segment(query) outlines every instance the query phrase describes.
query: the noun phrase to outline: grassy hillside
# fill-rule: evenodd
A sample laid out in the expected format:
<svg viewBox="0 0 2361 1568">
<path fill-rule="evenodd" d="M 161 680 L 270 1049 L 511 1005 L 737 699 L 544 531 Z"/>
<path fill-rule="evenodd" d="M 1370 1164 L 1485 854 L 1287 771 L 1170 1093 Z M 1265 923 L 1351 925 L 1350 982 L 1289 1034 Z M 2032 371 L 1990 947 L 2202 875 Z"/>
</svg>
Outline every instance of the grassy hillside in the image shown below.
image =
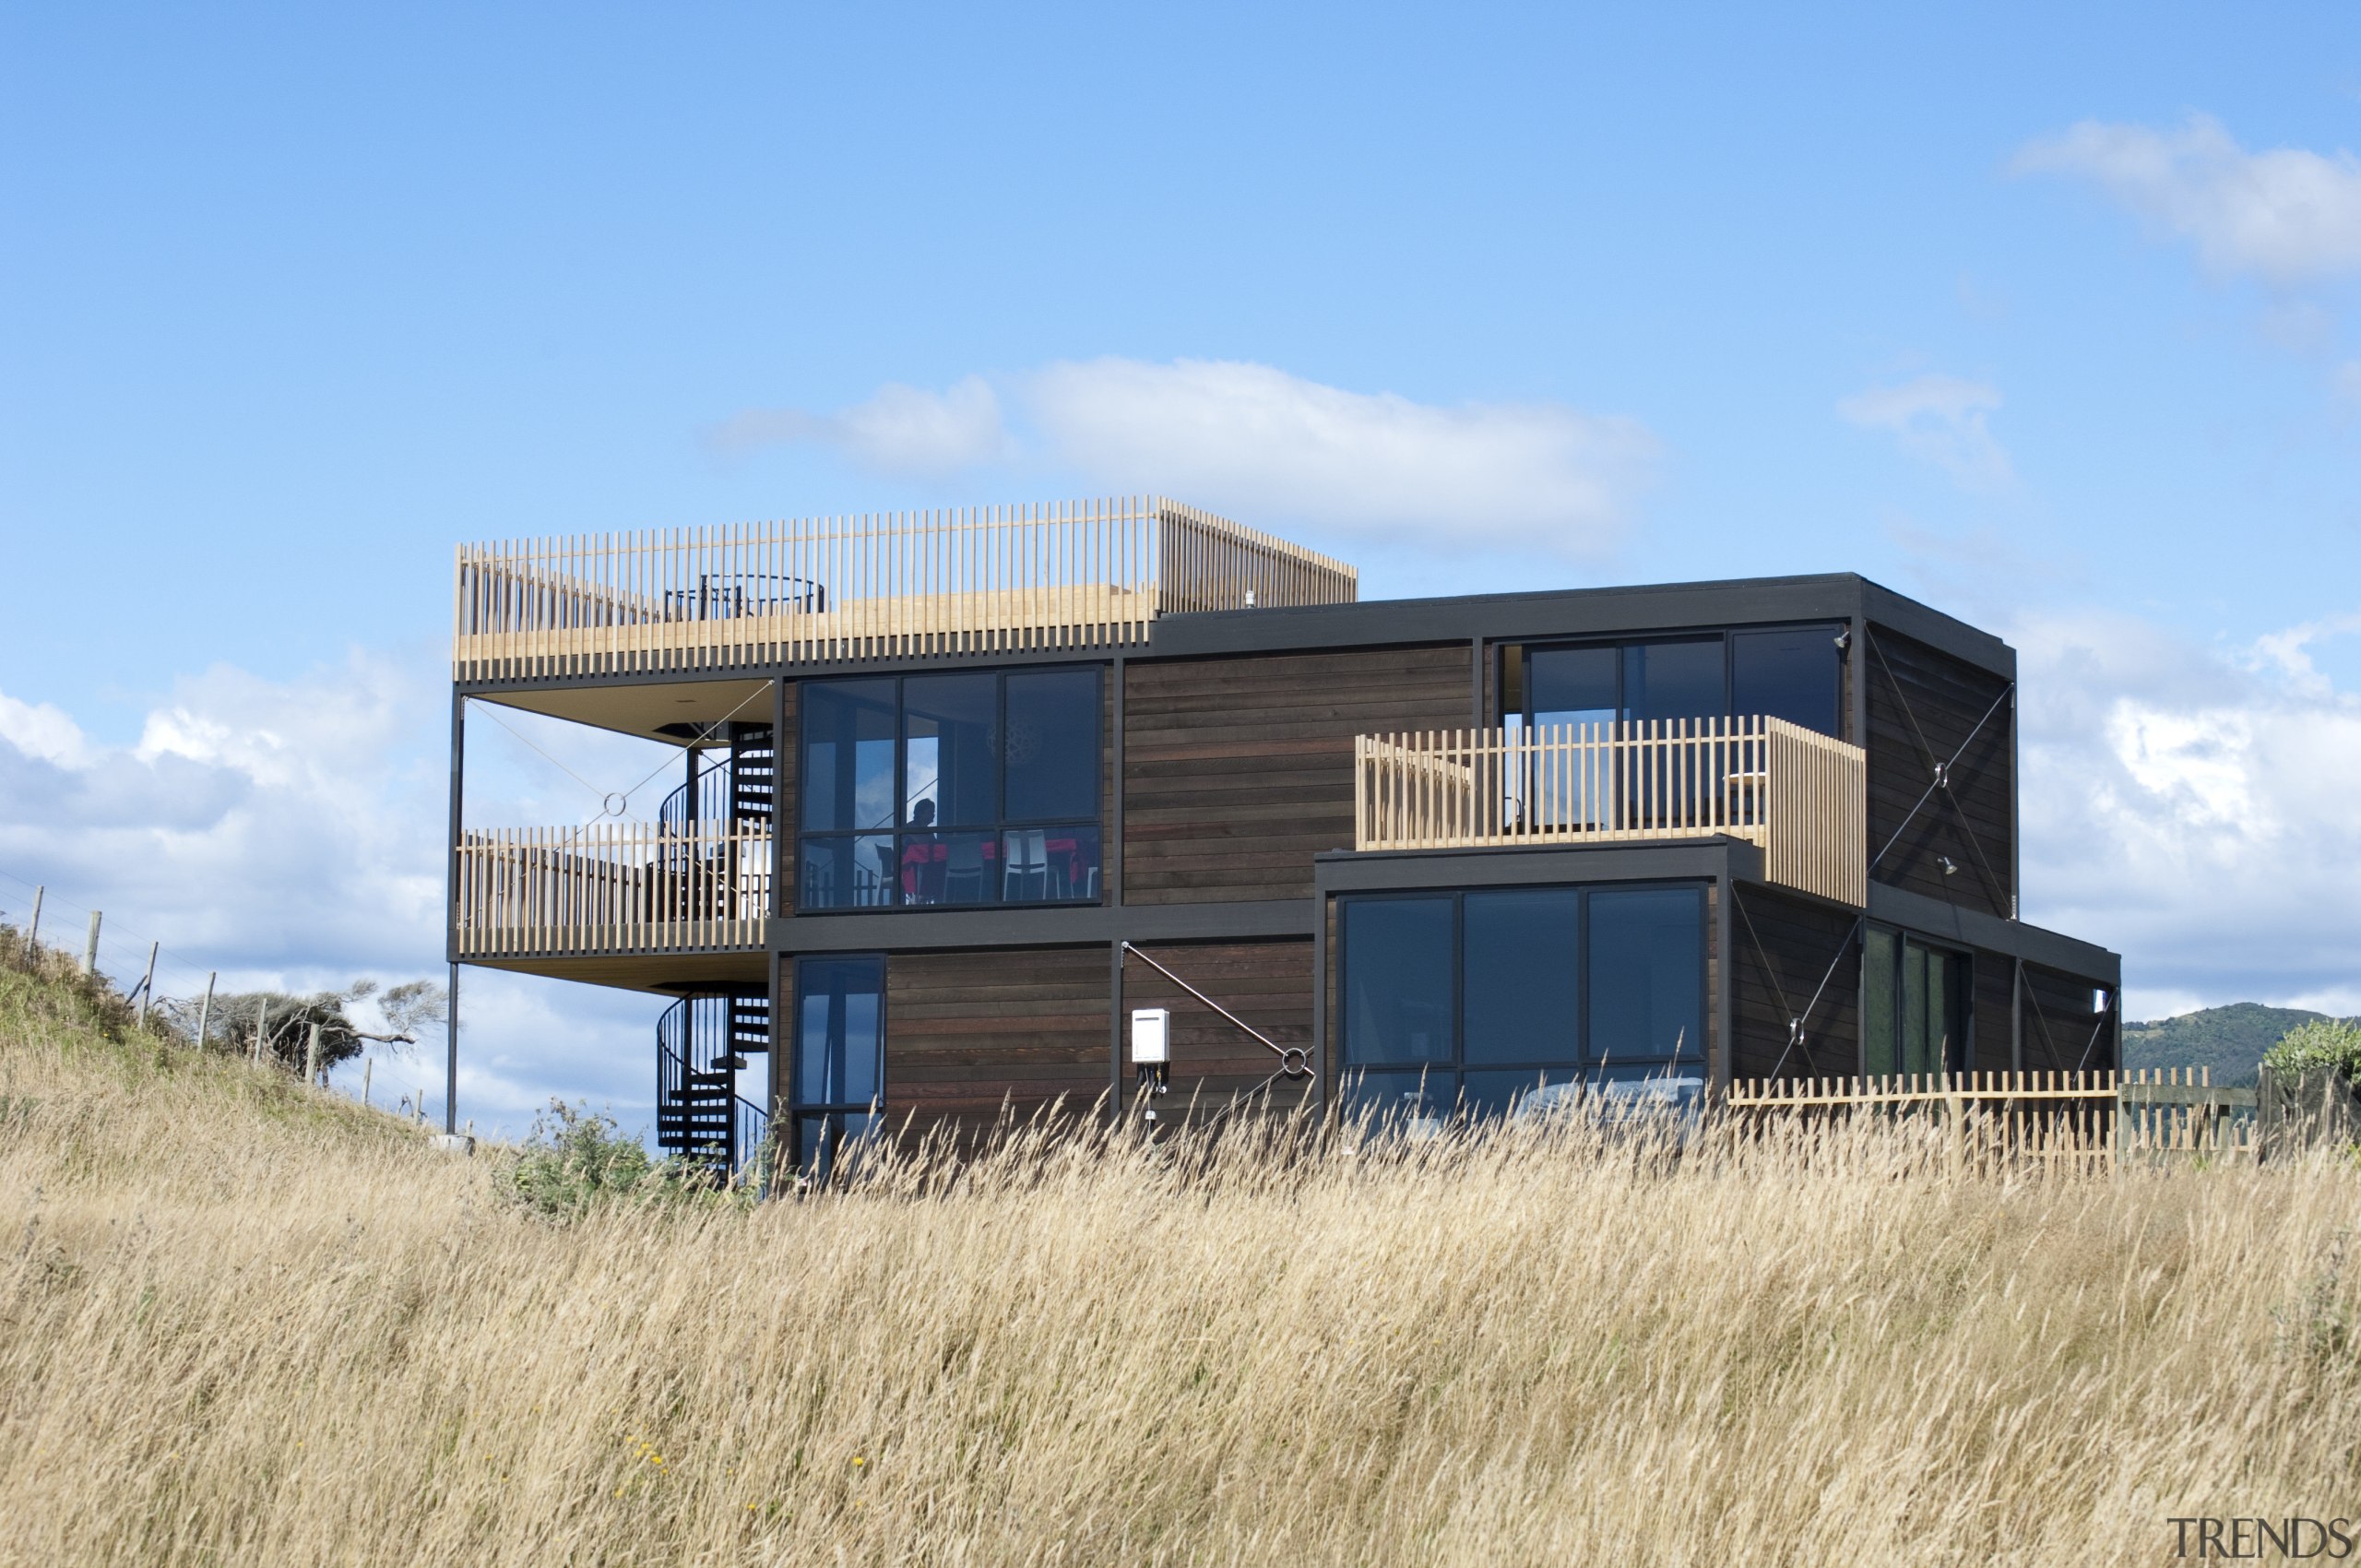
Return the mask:
<svg viewBox="0 0 2361 1568">
<path fill-rule="evenodd" d="M 1830 1154 L 1777 1138 L 1669 1161 L 1568 1129 L 1383 1149 L 1338 1146 L 1288 1165 L 1251 1147 L 1013 1145 L 965 1169 L 907 1161 L 872 1192 L 760 1206 L 614 1203 L 560 1225 L 502 1200 L 493 1161 L 433 1156 L 409 1128 L 250 1068 L 123 1033 L 87 995 L 0 973 L 0 1562 L 10 1563 L 1479 1563 L 1566 1562 L 1811 1563 L 2165 1561 L 2175 1515 L 2343 1511 L 2361 1482 L 2361 1381 L 2351 1329 L 2361 1295 L 2343 1240 L 2361 1218 L 2361 1176 L 2341 1164 L 2094 1180 L 1947 1182 L 1904 1128 Z"/>
<path fill-rule="evenodd" d="M 2260 1061 L 2270 1047 L 2298 1024 L 2326 1017 L 2319 1013 L 2240 1003 L 2146 1023 L 2127 1022 L 2124 1027 L 2124 1063 L 2128 1068 L 2210 1067 L 2214 1084 L 2248 1087 L 2256 1082 Z"/>
</svg>

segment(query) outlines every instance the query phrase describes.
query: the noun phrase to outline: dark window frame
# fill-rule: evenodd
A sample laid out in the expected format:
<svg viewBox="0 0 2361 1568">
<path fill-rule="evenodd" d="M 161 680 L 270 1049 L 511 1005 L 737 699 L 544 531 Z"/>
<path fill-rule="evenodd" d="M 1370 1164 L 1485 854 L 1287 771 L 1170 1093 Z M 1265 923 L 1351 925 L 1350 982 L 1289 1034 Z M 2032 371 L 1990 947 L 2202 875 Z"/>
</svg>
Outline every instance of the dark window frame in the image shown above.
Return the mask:
<svg viewBox="0 0 2361 1568">
<path fill-rule="evenodd" d="M 1391 890 L 1337 895 L 1337 1017 L 1335 1063 L 1339 1083 L 1348 1085 L 1357 1074 L 1417 1074 L 1424 1080 L 1451 1079 L 1456 1103 L 1467 1074 L 1562 1074 L 1588 1082 L 1628 1066 L 1642 1069 L 1642 1076 L 1694 1063 L 1703 1076 L 1709 1062 L 1705 1032 L 1712 1021 L 1712 882 L 1694 879 L 1661 880 Z M 1469 1064 L 1466 1059 L 1465 901 L 1468 896 L 1499 892 L 1567 892 L 1576 895 L 1576 1039 L 1574 1059 Z M 1695 1044 L 1680 1054 L 1620 1064 L 1597 1059 L 1592 1041 L 1592 896 L 1599 892 L 1679 890 L 1698 893 L 1697 1015 L 1701 1029 Z M 1350 907 L 1356 904 L 1442 900 L 1451 901 L 1451 1054 L 1448 1062 L 1358 1063 L 1352 1060 Z"/>
<path fill-rule="evenodd" d="M 846 1119 L 852 1116 L 863 1117 L 865 1124 L 852 1135 L 856 1138 L 873 1135 L 882 1124 L 888 1087 L 888 955 L 883 951 L 798 955 L 790 966 L 789 1018 L 784 1097 L 789 1134 L 789 1160 L 796 1171 L 815 1181 L 825 1181 L 834 1169 L 836 1158 L 847 1141 Z M 848 963 L 872 960 L 877 967 L 876 1052 L 873 1095 L 866 1101 L 805 1101 L 801 1095 L 805 994 L 804 975 L 807 965 Z M 821 1128 L 818 1146 L 806 1146 L 805 1121 L 817 1120 Z"/>
<path fill-rule="evenodd" d="M 882 827 L 811 829 L 802 823 L 810 734 L 800 723 L 796 740 L 796 789 L 792 884 L 796 913 L 855 915 L 919 909 L 975 909 L 1102 905 L 1109 895 L 1104 872 L 1107 851 L 1108 665 L 1100 660 L 970 670 L 932 670 L 887 674 L 835 676 L 799 683 L 798 714 L 805 711 L 804 693 L 810 688 L 858 683 L 892 684 L 893 763 L 890 794 L 895 825 Z M 896 873 L 892 899 L 874 903 L 806 903 L 806 844 L 850 844 L 856 860 L 861 839 L 891 838 L 896 869 L 907 864 L 907 841 L 980 835 L 999 841 L 994 863 L 1004 885 L 1009 835 L 1086 825 L 1096 846 L 1090 865 L 1093 892 L 1037 899 L 905 900 Z M 992 680 L 995 754 L 992 781 L 993 812 L 988 823 L 917 829 L 907 824 L 909 732 L 908 682 L 967 674 Z M 1007 754 L 1009 680 L 1087 671 L 1093 681 L 1091 709 L 1094 742 L 1089 779 L 1093 805 L 1089 816 L 1012 817 L 1007 814 Z"/>
<path fill-rule="evenodd" d="M 1844 621 L 1811 619 L 1798 621 L 1741 624 L 1714 628 L 1669 628 L 1605 636 L 1547 637 L 1526 640 L 1505 639 L 1495 644 L 1495 721 L 1503 724 L 1515 718 L 1530 728 L 1533 723 L 1531 658 L 1535 652 L 1604 648 L 1615 652 L 1616 709 L 1619 716 L 1631 705 L 1622 650 L 1631 646 L 1717 640 L 1723 645 L 1722 673 L 1724 717 L 1739 717 L 1735 707 L 1737 638 L 1749 634 L 1826 630 L 1833 646 L 1839 636 L 1849 634 L 1850 626 Z M 1840 648 L 1834 655 L 1839 674 L 1834 697 L 1834 739 L 1851 739 L 1844 733 L 1849 724 L 1844 688 L 1845 658 Z M 1518 696 L 1513 710 L 1507 697 L 1513 690 Z"/>
</svg>

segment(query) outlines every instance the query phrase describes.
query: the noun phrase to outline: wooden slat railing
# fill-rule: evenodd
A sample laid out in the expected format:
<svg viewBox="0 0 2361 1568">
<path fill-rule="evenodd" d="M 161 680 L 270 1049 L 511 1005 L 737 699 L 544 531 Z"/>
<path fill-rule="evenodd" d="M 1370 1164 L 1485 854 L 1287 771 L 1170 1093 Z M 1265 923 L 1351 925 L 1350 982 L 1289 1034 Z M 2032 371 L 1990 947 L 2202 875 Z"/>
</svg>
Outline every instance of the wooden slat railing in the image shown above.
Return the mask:
<svg viewBox="0 0 2361 1568">
<path fill-rule="evenodd" d="M 770 899 L 773 841 L 766 826 L 711 822 L 684 828 L 600 822 L 586 827 L 469 830 L 458 845 L 455 926 L 459 952 L 468 957 L 762 947 Z"/>
<path fill-rule="evenodd" d="M 463 680 L 744 667 L 815 661 L 1140 644 L 1160 613 L 1350 602 L 1358 596 L 1354 567 L 1226 519 L 1157 497 L 1045 505 L 931 511 L 706 529 L 581 535 L 459 547 L 455 576 L 454 674 Z"/>
<path fill-rule="evenodd" d="M 1770 880 L 1857 906 L 1865 904 L 1867 885 L 1865 768 L 1860 748 L 1775 718 L 1747 717 L 1622 722 L 1518 731 L 1461 731 L 1356 739 L 1356 845 L 1364 850 L 1596 843 L 1729 835 L 1762 845 Z"/>
<path fill-rule="evenodd" d="M 1738 1113 L 1916 1112 L 1940 1116 L 1959 1158 L 1976 1160 L 2063 1158 L 2155 1163 L 2176 1156 L 2253 1161 L 2257 1155 L 2256 1090 L 2213 1087 L 2209 1070 L 2167 1068 L 2112 1072 L 1989 1072 L 1878 1077 L 1744 1080 L 1731 1083 L 1723 1103 Z"/>
</svg>

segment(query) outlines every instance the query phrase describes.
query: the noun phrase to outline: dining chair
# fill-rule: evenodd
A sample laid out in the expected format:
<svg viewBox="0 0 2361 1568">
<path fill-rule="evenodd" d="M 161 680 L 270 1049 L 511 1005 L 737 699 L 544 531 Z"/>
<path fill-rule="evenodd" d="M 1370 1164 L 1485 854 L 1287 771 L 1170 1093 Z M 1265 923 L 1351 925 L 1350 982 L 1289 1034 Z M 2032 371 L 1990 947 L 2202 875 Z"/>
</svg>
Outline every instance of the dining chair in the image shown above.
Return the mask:
<svg viewBox="0 0 2361 1568">
<path fill-rule="evenodd" d="M 1047 895 L 1047 861 L 1046 831 L 1041 829 L 1009 830 L 1005 836 L 1006 852 L 1003 890 L 1003 899 L 1012 902 L 1045 901 Z"/>
<path fill-rule="evenodd" d="M 949 838 L 943 880 L 943 901 L 950 903 L 982 902 L 985 881 L 982 837 L 974 834 L 957 834 Z"/>
</svg>

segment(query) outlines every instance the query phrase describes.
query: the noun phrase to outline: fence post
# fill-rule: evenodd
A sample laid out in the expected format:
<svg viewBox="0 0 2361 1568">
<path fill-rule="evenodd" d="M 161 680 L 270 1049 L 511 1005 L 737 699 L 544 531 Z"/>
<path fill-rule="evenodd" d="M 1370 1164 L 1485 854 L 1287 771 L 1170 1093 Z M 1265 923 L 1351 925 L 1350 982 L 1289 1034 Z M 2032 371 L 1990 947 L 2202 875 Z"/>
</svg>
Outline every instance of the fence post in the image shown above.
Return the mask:
<svg viewBox="0 0 2361 1568">
<path fill-rule="evenodd" d="M 45 893 L 45 885 L 37 886 L 28 928 L 26 944 L 28 972 L 36 971 L 38 968 L 38 932 Z"/>
<path fill-rule="evenodd" d="M 269 1010 L 269 1000 L 266 997 L 259 1003 L 251 1059 L 254 1063 L 259 1065 L 262 1060 Z"/>
<path fill-rule="evenodd" d="M 208 985 L 201 1005 L 196 1041 L 196 1048 L 200 1051 L 204 1050 L 218 972 L 208 972 Z"/>
<path fill-rule="evenodd" d="M 86 943 L 86 949 L 81 967 L 81 973 L 86 977 L 94 974 L 102 917 L 101 910 L 93 909 L 90 914 Z"/>
<path fill-rule="evenodd" d="M 136 1027 L 143 1029 L 153 997 L 153 974 L 160 944 L 159 941 L 151 942 L 151 949 L 146 970 L 139 990 L 141 998 L 136 1019 Z"/>
<path fill-rule="evenodd" d="M 2128 1122 L 2132 1110 L 2128 1098 L 2127 1075 L 2119 1071 L 2113 1075 L 2116 1089 L 2110 1152 L 2112 1169 L 2119 1172 L 2123 1167 L 2130 1145 Z"/>
<path fill-rule="evenodd" d="M 304 1080 L 307 1086 L 314 1085 L 317 1076 L 319 1051 L 322 1026 L 314 1021 L 309 1027 L 306 1048 Z"/>
</svg>

